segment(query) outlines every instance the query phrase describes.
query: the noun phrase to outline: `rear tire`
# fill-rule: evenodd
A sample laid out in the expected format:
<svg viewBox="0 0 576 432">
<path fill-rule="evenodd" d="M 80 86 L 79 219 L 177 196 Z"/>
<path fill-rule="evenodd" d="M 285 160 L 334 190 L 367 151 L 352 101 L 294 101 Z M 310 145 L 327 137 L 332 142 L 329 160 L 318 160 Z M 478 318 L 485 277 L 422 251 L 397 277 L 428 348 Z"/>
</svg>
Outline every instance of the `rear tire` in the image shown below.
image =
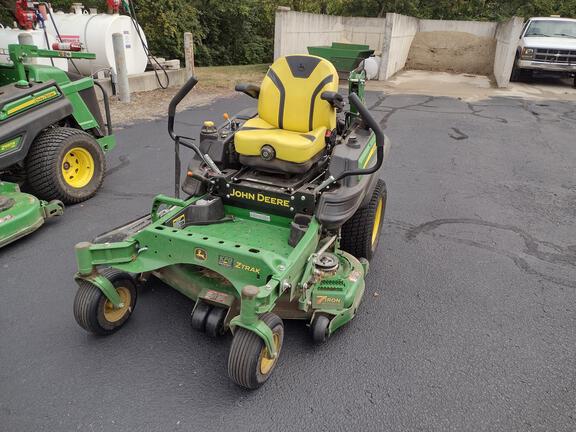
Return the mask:
<svg viewBox="0 0 576 432">
<path fill-rule="evenodd" d="M 370 261 L 377 249 L 386 207 L 387 195 L 386 183 L 382 180 L 378 180 L 377 184 L 367 205 L 358 209 L 354 215 L 342 226 L 341 233 L 341 249 L 351 254 L 357 258 L 365 258 Z"/>
<path fill-rule="evenodd" d="M 116 331 L 126 323 L 130 317 L 136 304 L 137 298 L 137 294 L 136 285 L 132 277 L 127 273 L 110 268 L 101 271 L 101 275 L 110 281 L 124 301 L 125 307 L 118 309 L 114 309 L 112 304 L 97 286 L 85 280 L 78 280 L 79 287 L 75 297 L 73 306 L 74 316 L 78 324 L 88 332 L 99 335 L 107 335 Z"/>
<path fill-rule="evenodd" d="M 239 327 L 235 330 L 234 338 L 232 342 L 228 362 L 228 372 L 231 379 L 239 386 L 249 389 L 255 389 L 259 387 L 267 381 L 278 362 L 283 342 L 284 333 L 284 329 L 282 321 L 278 316 L 272 313 L 266 313 L 259 318 L 266 323 L 273 333 L 278 355 L 273 360 L 267 357 L 268 351 L 262 339 L 252 331 Z"/>
<path fill-rule="evenodd" d="M 104 179 L 106 161 L 103 151 L 94 137 L 81 130 L 65 127 L 55 127 L 46 130 L 39 134 L 33 142 L 25 162 L 27 181 L 33 193 L 40 198 L 48 201 L 56 199 L 68 204 L 74 204 L 87 200 L 96 194 Z"/>
</svg>

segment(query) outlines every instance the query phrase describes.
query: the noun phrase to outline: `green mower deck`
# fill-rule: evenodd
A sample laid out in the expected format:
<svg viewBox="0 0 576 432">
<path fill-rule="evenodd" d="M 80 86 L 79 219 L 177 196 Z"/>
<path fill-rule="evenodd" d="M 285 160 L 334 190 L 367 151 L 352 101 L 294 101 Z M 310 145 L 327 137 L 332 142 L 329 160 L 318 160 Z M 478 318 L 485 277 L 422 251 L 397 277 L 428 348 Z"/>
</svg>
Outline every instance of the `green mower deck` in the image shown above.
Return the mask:
<svg viewBox="0 0 576 432">
<path fill-rule="evenodd" d="M 78 271 L 76 278 L 98 286 L 116 307 L 121 307 L 121 300 L 110 282 L 97 272 L 96 266 L 113 264 L 114 268 L 131 273 L 152 273 L 194 301 L 198 300 L 240 312 L 236 318 L 232 312 L 224 325 L 244 327 L 260 335 L 271 352 L 275 352 L 270 329 L 257 317 L 273 310 L 282 318 L 311 320 L 316 313 L 330 316 L 329 334 L 353 318 L 364 292 L 364 277 L 368 266 L 340 249 L 335 254 L 339 262 L 337 272 L 322 279 L 321 283 L 315 284 L 318 270 L 313 261 L 319 246 L 320 226 L 313 218 L 305 234 L 295 247 L 288 245 L 291 219 L 229 206 L 225 207 L 227 222 L 215 224 L 178 227 L 183 210 L 203 198 L 197 197 L 184 201 L 158 195 L 152 208 L 157 208 L 163 203 L 177 206 L 159 219 L 157 212 L 110 233 L 114 235 L 130 234 L 122 242 L 109 243 L 104 235 L 102 244 L 81 243 L 77 245 Z M 295 287 L 306 284 L 311 287 L 299 294 Z M 130 235 L 131 227 L 138 227 L 138 233 Z M 255 292 L 246 292 L 245 286 L 255 288 Z"/>
<path fill-rule="evenodd" d="M 64 207 L 62 203 L 58 201 L 46 202 L 38 199 L 32 195 L 20 192 L 17 184 L 0 181 L 0 248 L 22 237 L 31 233 L 42 226 L 47 218 L 62 215 Z"/>
</svg>

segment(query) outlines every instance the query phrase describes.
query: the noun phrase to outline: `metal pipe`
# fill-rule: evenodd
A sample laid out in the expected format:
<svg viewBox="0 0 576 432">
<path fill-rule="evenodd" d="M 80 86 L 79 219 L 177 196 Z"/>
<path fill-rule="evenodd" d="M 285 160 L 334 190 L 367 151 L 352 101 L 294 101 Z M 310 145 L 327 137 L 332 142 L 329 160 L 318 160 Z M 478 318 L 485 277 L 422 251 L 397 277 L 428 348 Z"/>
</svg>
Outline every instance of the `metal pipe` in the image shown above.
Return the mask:
<svg viewBox="0 0 576 432">
<path fill-rule="evenodd" d="M 124 45 L 124 36 L 120 33 L 114 33 L 112 37 L 115 60 L 119 98 L 120 102 L 126 103 L 130 103 L 130 91 L 127 71 L 126 56 Z"/>
</svg>

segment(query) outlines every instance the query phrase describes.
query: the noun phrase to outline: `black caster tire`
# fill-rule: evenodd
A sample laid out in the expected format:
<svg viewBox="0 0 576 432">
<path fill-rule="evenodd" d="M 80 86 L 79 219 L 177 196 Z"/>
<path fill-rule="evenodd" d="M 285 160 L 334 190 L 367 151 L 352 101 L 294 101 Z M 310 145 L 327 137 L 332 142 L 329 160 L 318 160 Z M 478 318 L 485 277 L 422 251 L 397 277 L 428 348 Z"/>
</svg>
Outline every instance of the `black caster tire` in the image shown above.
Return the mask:
<svg viewBox="0 0 576 432">
<path fill-rule="evenodd" d="M 34 194 L 40 198 L 48 201 L 56 199 L 66 204 L 75 204 L 86 200 L 95 195 L 103 182 L 106 166 L 106 160 L 103 150 L 93 136 L 81 130 L 64 127 L 56 127 L 46 130 L 37 136 L 32 144 L 25 162 L 27 182 Z"/>
<path fill-rule="evenodd" d="M 212 309 L 212 306 L 201 301 L 196 303 L 196 305 L 192 313 L 191 320 L 191 325 L 193 329 L 203 332 L 206 330 L 206 324 L 208 316 Z"/>
<path fill-rule="evenodd" d="M 329 336 L 329 329 L 330 319 L 324 315 L 316 315 L 316 316 L 310 325 L 310 332 L 312 339 L 315 344 L 320 344 L 325 343 Z"/>
<path fill-rule="evenodd" d="M 127 322 L 131 315 L 136 305 L 137 297 L 137 292 L 136 285 L 132 277 L 127 273 L 114 269 L 107 268 L 101 271 L 101 275 L 108 279 L 116 289 L 125 306 L 116 310 L 110 302 L 98 287 L 87 281 L 83 280 L 78 281 L 79 287 L 75 297 L 73 306 L 74 316 L 78 324 L 88 332 L 99 335 L 107 335 L 115 332 Z"/>
<path fill-rule="evenodd" d="M 358 209 L 354 215 L 342 226 L 341 233 L 341 249 L 351 254 L 358 259 L 364 258 L 370 261 L 378 247 L 379 241 L 386 208 L 387 194 L 386 183 L 379 179 L 368 204 Z"/>
<path fill-rule="evenodd" d="M 224 308 L 214 306 L 209 313 L 206 319 L 205 326 L 205 330 L 207 335 L 215 338 L 224 335 L 224 324 L 225 320 L 228 310 Z"/>
<path fill-rule="evenodd" d="M 274 340 L 278 354 L 274 359 L 268 358 L 268 351 L 262 339 L 254 333 L 241 327 L 236 328 L 230 351 L 228 362 L 228 372 L 231 379 L 239 386 L 249 389 L 256 389 L 262 385 L 267 381 L 278 362 L 283 342 L 284 332 L 284 328 L 282 320 L 276 315 L 272 313 L 265 313 L 260 318 L 272 331 L 274 336 Z"/>
</svg>

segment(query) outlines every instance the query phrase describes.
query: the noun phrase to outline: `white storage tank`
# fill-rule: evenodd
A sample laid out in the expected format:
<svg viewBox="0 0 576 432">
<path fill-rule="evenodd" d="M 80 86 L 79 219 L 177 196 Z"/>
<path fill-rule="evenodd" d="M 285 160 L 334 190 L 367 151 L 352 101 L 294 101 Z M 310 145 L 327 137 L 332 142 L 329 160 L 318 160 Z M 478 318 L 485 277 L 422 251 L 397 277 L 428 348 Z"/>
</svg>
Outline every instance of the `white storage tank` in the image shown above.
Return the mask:
<svg viewBox="0 0 576 432">
<path fill-rule="evenodd" d="M 124 43 L 126 55 L 127 71 L 129 75 L 138 74 L 144 72 L 147 64 L 147 57 L 132 20 L 129 16 L 116 14 L 91 14 L 78 12 L 72 13 L 53 12 L 54 20 L 63 42 L 81 42 L 84 51 L 96 54 L 96 60 L 73 60 L 83 75 L 90 75 L 100 70 L 110 68 L 115 69 L 115 61 L 112 38 L 113 33 L 120 33 L 124 35 Z M 46 22 L 48 31 L 56 37 L 56 32 L 49 18 Z M 147 41 L 143 31 L 139 25 L 138 27 L 145 43 Z"/>
<path fill-rule="evenodd" d="M 28 30 L 14 29 L 7 27 L 0 26 L 0 48 L 7 49 L 10 44 L 19 44 L 18 35 L 22 33 L 26 33 L 32 35 L 33 44 L 43 49 L 51 49 L 51 47 L 47 47 L 45 36 L 43 30 Z M 68 72 L 68 61 L 65 59 L 61 59 L 53 58 L 54 66 Z M 30 58 L 28 61 L 29 63 L 45 65 L 52 65 L 51 59 L 47 58 Z M 11 63 L 8 56 L 4 55 L 0 55 L 0 63 L 4 64 Z M 48 33 L 48 40 L 51 45 L 58 40 Z"/>
</svg>

